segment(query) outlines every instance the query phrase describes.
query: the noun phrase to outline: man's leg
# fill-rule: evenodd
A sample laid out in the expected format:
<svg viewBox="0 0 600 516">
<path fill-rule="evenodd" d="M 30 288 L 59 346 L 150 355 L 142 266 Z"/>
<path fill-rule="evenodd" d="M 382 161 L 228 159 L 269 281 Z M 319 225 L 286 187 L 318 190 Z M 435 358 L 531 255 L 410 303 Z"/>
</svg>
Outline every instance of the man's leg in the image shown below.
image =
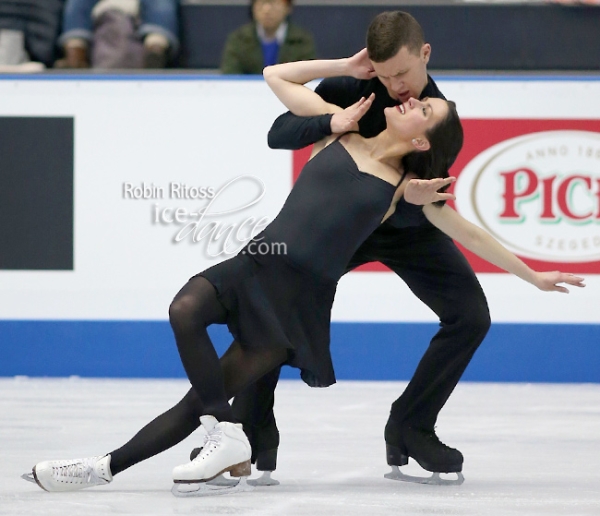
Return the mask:
<svg viewBox="0 0 600 516">
<path fill-rule="evenodd" d="M 234 397 L 232 404 L 233 413 L 236 420 L 242 423 L 252 447 L 252 462 L 259 471 L 272 471 L 276 470 L 277 452 L 280 440 L 273 409 L 274 405 L 274 393 L 280 374 L 281 368 L 277 367 Z"/>
<path fill-rule="evenodd" d="M 410 422 L 425 428 L 433 429 L 440 411 L 448 399 L 490 327 L 490 318 L 486 298 L 476 277 L 466 259 L 451 240 L 443 234 L 411 239 L 409 256 L 400 263 L 396 260 L 386 259 L 385 263 L 405 281 L 413 293 L 435 312 L 440 319 L 440 329 L 433 338 L 404 393 L 394 402 L 391 415 L 394 420 Z"/>
<path fill-rule="evenodd" d="M 392 465 L 402 465 L 406 458 L 415 454 L 416 450 L 407 450 L 408 429 L 423 431 L 422 440 L 432 443 L 430 453 L 421 457 L 420 462 L 432 471 L 442 471 L 443 467 L 453 466 L 452 472 L 462 465 L 462 455 L 456 450 L 441 446 L 436 448 L 438 444 L 434 429 L 438 414 L 448 399 L 488 330 L 490 325 L 489 311 L 484 294 L 474 273 L 464 256 L 447 236 L 436 230 L 430 228 L 426 230 L 407 230 L 403 232 L 404 238 L 396 243 L 395 252 L 384 252 L 390 248 L 384 246 L 382 261 L 405 281 L 413 293 L 435 312 L 440 319 L 441 328 L 434 337 L 403 394 L 393 403 L 385 434 L 388 451 L 388 462 Z M 428 446 L 415 441 L 412 446 Z"/>
</svg>

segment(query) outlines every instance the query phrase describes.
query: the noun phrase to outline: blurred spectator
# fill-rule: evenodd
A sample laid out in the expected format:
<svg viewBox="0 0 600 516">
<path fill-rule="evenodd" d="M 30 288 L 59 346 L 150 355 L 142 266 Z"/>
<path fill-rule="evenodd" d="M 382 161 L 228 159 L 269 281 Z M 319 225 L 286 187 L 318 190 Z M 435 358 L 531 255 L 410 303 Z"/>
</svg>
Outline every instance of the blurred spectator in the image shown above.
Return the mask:
<svg viewBox="0 0 600 516">
<path fill-rule="evenodd" d="M 102 68 L 107 69 L 126 68 L 164 68 L 176 54 L 179 48 L 178 31 L 177 0 L 66 0 L 63 16 L 63 32 L 59 39 L 59 45 L 63 48 L 65 57 L 54 64 L 59 68 Z"/>
<path fill-rule="evenodd" d="M 63 0 L 0 0 L 0 71 L 9 72 L 39 71 L 52 64 L 54 60 L 55 41 L 58 34 L 60 23 L 60 16 L 63 6 Z"/>
<path fill-rule="evenodd" d="M 312 35 L 307 31 L 289 22 L 288 18 L 292 10 L 292 0 L 252 0 L 250 6 L 252 22 L 240 27 L 229 35 L 226 42 L 221 63 L 221 71 L 225 74 L 261 74 L 264 66 L 280 63 L 312 59 L 316 57 L 315 47 Z"/>
</svg>

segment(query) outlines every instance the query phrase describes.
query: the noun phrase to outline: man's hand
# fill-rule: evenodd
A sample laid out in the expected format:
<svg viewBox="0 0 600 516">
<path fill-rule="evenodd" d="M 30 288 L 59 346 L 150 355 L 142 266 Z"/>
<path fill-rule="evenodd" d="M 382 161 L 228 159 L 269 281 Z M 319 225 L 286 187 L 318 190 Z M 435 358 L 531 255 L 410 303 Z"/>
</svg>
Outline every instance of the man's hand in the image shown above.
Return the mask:
<svg viewBox="0 0 600 516">
<path fill-rule="evenodd" d="M 375 77 L 376 73 L 368 56 L 367 49 L 365 48 L 347 59 L 348 75 L 349 75 L 357 79 L 367 80 Z"/>
<path fill-rule="evenodd" d="M 563 293 L 568 293 L 569 291 L 566 287 L 560 286 L 559 283 L 565 283 L 569 285 L 580 287 L 585 287 L 584 278 L 576 276 L 572 274 L 559 272 L 560 271 L 554 271 L 550 272 L 536 272 L 534 284 L 542 291 L 555 291 Z"/>
<path fill-rule="evenodd" d="M 332 134 L 341 134 L 350 131 L 354 131 L 358 130 L 358 122 L 371 106 L 375 96 L 374 92 L 367 98 L 362 97 L 359 101 L 340 112 L 333 115 L 330 122 Z"/>
<path fill-rule="evenodd" d="M 456 199 L 455 195 L 450 193 L 442 193 L 438 191 L 445 186 L 450 184 L 456 180 L 455 176 L 446 178 L 438 178 L 427 180 L 415 179 L 411 179 L 406 186 L 403 196 L 407 202 L 417 205 L 424 205 L 443 200 L 452 200 Z"/>
</svg>

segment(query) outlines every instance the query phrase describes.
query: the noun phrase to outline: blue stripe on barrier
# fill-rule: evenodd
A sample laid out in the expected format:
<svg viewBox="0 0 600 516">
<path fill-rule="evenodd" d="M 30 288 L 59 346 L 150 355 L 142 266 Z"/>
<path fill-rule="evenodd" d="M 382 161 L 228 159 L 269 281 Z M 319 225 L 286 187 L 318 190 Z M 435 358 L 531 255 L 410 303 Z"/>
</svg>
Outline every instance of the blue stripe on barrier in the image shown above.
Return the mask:
<svg viewBox="0 0 600 516">
<path fill-rule="evenodd" d="M 24 375 L 29 376 L 138 377 L 167 378 L 184 376 L 169 325 L 163 321 L 7 321 L 0 321 L 0 338 L 1 344 L 0 376 Z M 572 324 L 505 324 L 495 323 L 464 375 L 464 380 L 510 382 L 600 382 L 600 325 Z M 332 353 L 338 379 L 355 380 L 406 380 L 410 378 L 431 337 L 437 330 L 437 324 L 389 323 L 333 323 L 332 328 Z M 223 352 L 230 340 L 226 327 L 220 326 L 210 330 L 219 352 Z M 298 372 L 290 368 L 284 368 L 282 378 L 298 378 Z"/>
</svg>

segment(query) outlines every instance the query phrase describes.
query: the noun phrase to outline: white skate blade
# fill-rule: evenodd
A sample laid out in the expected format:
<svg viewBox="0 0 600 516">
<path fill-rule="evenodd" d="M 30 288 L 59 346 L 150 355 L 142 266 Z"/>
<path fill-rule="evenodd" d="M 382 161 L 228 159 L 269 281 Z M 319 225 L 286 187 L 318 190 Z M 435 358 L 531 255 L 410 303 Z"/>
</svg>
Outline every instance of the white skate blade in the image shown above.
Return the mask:
<svg viewBox="0 0 600 516">
<path fill-rule="evenodd" d="M 264 471 L 262 475 L 256 479 L 252 479 L 248 480 L 248 484 L 252 486 L 273 486 L 281 484 L 279 481 L 271 477 L 272 471 Z"/>
<path fill-rule="evenodd" d="M 235 486 L 240 482 L 239 478 L 232 478 L 234 477 L 227 478 L 222 474 L 215 478 L 205 483 L 212 486 L 220 486 L 222 487 Z"/>
<path fill-rule="evenodd" d="M 195 483 L 175 483 L 171 490 L 172 494 L 177 497 L 198 497 L 231 494 L 242 492 L 253 491 L 254 487 L 247 484 L 247 477 L 240 477 L 239 481 L 236 481 L 236 484 L 227 486 L 212 485 L 207 482 Z"/>
<path fill-rule="evenodd" d="M 34 477 L 32 472 L 28 473 L 21 475 L 21 478 L 29 482 L 35 483 L 37 486 L 37 483 Z"/>
<path fill-rule="evenodd" d="M 455 479 L 451 479 L 441 478 L 439 472 L 433 473 L 431 477 L 420 477 L 408 475 L 401 472 L 398 466 L 392 466 L 392 471 L 383 476 L 388 479 L 420 484 L 435 485 L 450 485 L 457 486 L 462 485 L 465 479 L 461 472 L 456 472 L 457 478 Z"/>
</svg>

